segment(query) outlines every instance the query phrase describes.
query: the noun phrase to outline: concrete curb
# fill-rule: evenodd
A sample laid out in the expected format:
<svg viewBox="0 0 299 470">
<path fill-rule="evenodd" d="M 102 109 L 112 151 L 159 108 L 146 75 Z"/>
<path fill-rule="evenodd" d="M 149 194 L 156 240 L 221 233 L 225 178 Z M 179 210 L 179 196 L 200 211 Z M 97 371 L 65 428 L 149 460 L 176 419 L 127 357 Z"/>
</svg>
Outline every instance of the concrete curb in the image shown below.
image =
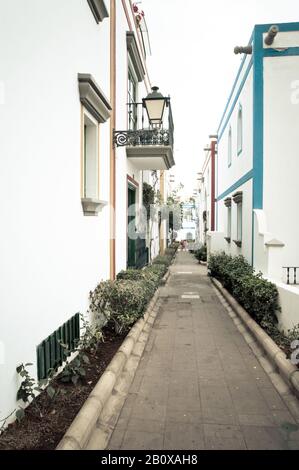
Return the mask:
<svg viewBox="0 0 299 470">
<path fill-rule="evenodd" d="M 97 423 L 100 417 L 107 412 L 106 408 L 111 398 L 118 380 L 122 376 L 123 370 L 128 372 L 128 363 L 133 360 L 132 354 L 133 350 L 137 348 L 140 358 L 144 348 L 140 350 L 139 340 L 145 332 L 147 338 L 141 338 L 141 342 L 145 345 L 150 331 L 158 311 L 156 305 L 159 297 L 160 289 L 158 288 L 149 304 L 145 314 L 143 318 L 139 319 L 130 331 L 103 374 L 89 396 L 57 447 L 56 450 L 80 450 L 85 449 L 88 444 L 92 434 L 97 427 Z M 107 443 L 109 429 L 103 429 L 102 432 L 107 437 L 103 440 Z M 169 270 L 164 277 L 167 277 L 165 283 L 170 275 Z M 99 442 L 103 441 L 102 435 Z M 139 359 L 135 367 L 138 367 Z"/>
<path fill-rule="evenodd" d="M 257 343 L 264 350 L 270 361 L 277 370 L 287 384 L 295 393 L 298 398 L 299 396 L 299 369 L 289 361 L 286 356 L 276 343 L 269 336 L 250 316 L 246 311 L 221 284 L 218 280 L 211 278 L 213 284 L 224 297 L 232 309 L 241 319 L 245 326 L 252 334 Z M 250 338 L 246 338 L 246 332 L 244 332 L 244 326 L 240 324 L 237 327 L 243 334 L 249 345 Z"/>
</svg>

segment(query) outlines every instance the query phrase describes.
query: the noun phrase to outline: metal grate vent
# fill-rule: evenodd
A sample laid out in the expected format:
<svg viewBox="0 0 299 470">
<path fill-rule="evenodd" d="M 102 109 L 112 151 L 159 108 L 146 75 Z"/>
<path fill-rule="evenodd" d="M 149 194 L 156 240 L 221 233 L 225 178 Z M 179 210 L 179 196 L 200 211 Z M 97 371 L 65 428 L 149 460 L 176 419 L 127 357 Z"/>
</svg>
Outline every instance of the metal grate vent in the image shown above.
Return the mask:
<svg viewBox="0 0 299 470">
<path fill-rule="evenodd" d="M 80 314 L 77 313 L 53 333 L 49 336 L 37 346 L 37 366 L 38 380 L 46 379 L 49 375 L 49 371 L 52 369 L 56 369 L 64 363 L 65 355 L 64 349 L 59 343 L 67 344 L 70 352 L 74 350 L 80 337 Z"/>
</svg>

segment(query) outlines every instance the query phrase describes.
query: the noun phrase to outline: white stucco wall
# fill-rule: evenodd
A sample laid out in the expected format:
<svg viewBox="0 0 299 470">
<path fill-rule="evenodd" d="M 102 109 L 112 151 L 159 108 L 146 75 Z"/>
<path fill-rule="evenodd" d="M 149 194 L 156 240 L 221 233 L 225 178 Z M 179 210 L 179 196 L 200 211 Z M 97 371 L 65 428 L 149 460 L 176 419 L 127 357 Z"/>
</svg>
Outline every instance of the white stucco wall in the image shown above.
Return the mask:
<svg viewBox="0 0 299 470">
<path fill-rule="evenodd" d="M 236 184 L 241 178 L 252 170 L 253 160 L 253 72 L 251 68 L 243 87 L 230 115 L 231 106 L 228 109 L 221 128 L 222 135 L 218 143 L 218 153 L 216 157 L 216 198 L 226 193 L 225 197 L 221 198 L 216 205 L 216 218 L 217 242 L 211 244 L 211 246 L 216 246 L 223 249 L 228 253 L 234 255 L 243 254 L 251 263 L 252 255 L 252 180 L 250 179 L 241 185 L 228 192 L 229 188 Z M 220 244 L 220 232 L 225 238 L 227 235 L 227 216 L 228 210 L 224 203 L 224 199 L 231 197 L 237 191 L 243 191 L 242 243 L 241 249 L 232 241 L 237 239 L 237 206 L 232 200 L 232 230 L 231 243 L 224 242 Z M 240 106 L 242 107 L 243 127 L 243 140 L 242 151 L 238 156 L 237 143 L 237 136 L 238 114 Z M 228 164 L 228 139 L 230 127 L 232 132 L 232 158 L 231 165 Z M 250 59 L 247 57 L 238 82 L 239 87 L 244 77 Z M 237 98 L 237 88 L 232 96 Z M 224 121 L 227 120 L 226 127 Z"/>
<path fill-rule="evenodd" d="M 299 230 L 297 195 L 299 166 L 298 153 L 299 104 L 292 100 L 293 86 L 294 79 L 298 79 L 299 56 L 291 56 L 289 57 L 264 58 L 264 113 L 264 210 L 266 214 L 268 230 L 276 238 L 284 243 L 282 259 L 282 266 L 299 266 L 299 252 L 298 248 Z M 280 268 L 280 281 L 284 272 Z"/>
<path fill-rule="evenodd" d="M 22 362 L 36 362 L 36 346 L 77 311 L 85 312 L 88 304 L 88 293 L 100 280 L 109 277 L 109 239 L 107 235 L 109 224 L 109 214 L 106 208 L 98 217 L 84 217 L 81 204 L 80 187 L 81 175 L 80 146 L 80 107 L 77 73 L 91 73 L 109 98 L 109 18 L 97 25 L 87 2 L 80 0 L 53 0 L 49 2 L 37 0 L 18 0 L 14 2 L 2 2 L 0 21 L 0 80 L 4 89 L 4 99 L 0 106 L 0 199 L 1 203 L 0 266 L 0 325 L 0 343 L 5 352 L 5 363 L 0 365 L 0 418 L 6 416 L 15 406 L 17 375 L 15 369 Z M 109 201 L 109 122 L 101 126 L 100 156 L 100 198 Z"/>
<path fill-rule="evenodd" d="M 218 172 L 218 185 L 216 185 L 216 195 L 220 195 L 252 169 L 253 161 L 253 140 L 252 136 L 253 130 L 253 73 L 251 68 L 250 72 L 241 92 L 238 100 L 235 105 L 232 113 L 226 126 L 222 136 L 218 144 L 218 165 L 216 165 Z M 239 108 L 240 104 L 242 106 L 243 122 L 243 146 L 242 153 L 238 156 L 237 147 L 237 121 Z M 228 165 L 228 138 L 230 126 L 232 131 L 232 162 L 230 168 Z"/>
</svg>

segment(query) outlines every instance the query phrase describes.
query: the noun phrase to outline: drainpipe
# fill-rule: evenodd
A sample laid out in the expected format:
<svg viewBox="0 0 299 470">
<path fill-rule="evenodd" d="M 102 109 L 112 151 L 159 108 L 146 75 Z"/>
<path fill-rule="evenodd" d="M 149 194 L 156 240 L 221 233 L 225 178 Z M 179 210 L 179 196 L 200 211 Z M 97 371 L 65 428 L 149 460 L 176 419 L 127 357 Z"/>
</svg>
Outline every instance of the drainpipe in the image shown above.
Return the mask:
<svg viewBox="0 0 299 470">
<path fill-rule="evenodd" d="M 116 154 L 115 147 L 113 143 L 113 135 L 116 124 L 116 0 L 110 0 L 110 100 L 112 111 L 110 121 L 110 276 L 111 280 L 114 280 L 116 275 L 115 248 L 115 229 L 116 221 L 115 217 L 116 201 L 116 168 L 115 170 L 116 162 Z"/>
<path fill-rule="evenodd" d="M 161 170 L 160 173 L 160 188 L 161 200 L 162 206 L 164 205 L 165 201 L 165 174 L 164 170 Z M 165 246 L 165 233 L 164 220 L 162 220 L 159 237 L 160 235 L 160 255 L 162 255 L 164 254 Z"/>
</svg>

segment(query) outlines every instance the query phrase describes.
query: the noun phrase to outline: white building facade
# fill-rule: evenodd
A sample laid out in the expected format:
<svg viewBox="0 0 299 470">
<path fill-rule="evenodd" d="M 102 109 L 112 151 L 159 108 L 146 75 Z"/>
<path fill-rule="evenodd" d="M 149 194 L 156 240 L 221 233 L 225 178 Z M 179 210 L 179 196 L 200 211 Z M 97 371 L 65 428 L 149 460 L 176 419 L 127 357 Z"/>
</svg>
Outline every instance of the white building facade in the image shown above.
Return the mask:
<svg viewBox="0 0 299 470">
<path fill-rule="evenodd" d="M 255 27 L 237 76 L 218 129 L 218 139 L 215 180 L 216 190 L 215 203 L 216 231 L 208 233 L 208 244 L 210 252 L 223 250 L 233 255 L 242 255 L 268 278 L 274 281 L 279 288 L 282 307 L 281 326 L 287 328 L 299 323 L 298 288 L 287 285 L 286 268 L 299 266 L 299 251 L 297 245 L 299 233 L 299 223 L 296 217 L 296 200 L 295 191 L 299 166 L 297 155 L 297 139 L 299 124 L 298 102 L 299 36 L 299 23 L 275 24 L 275 34 L 270 45 L 266 42 L 271 25 L 259 25 Z M 290 279 L 293 274 L 291 269 Z"/>
<path fill-rule="evenodd" d="M 153 184 L 153 170 L 157 170 L 160 184 L 160 170 L 166 171 L 174 164 L 171 141 L 156 146 L 154 155 L 144 155 L 144 146 L 140 146 L 143 158 L 130 159 L 128 146 L 118 148 L 115 142 L 115 129 L 132 130 L 131 114 L 127 104 L 145 97 L 152 90 L 146 66 L 146 51 L 143 45 L 140 21 L 130 0 L 54 0 L 50 3 L 43 0 L 18 0 L 14 2 L 2 2 L 0 9 L 0 164 L 2 229 L 1 233 L 0 356 L 0 419 L 4 418 L 17 407 L 16 394 L 20 382 L 15 368 L 22 363 L 34 363 L 30 370 L 33 376 L 43 378 L 55 352 L 55 336 L 59 330 L 71 341 L 75 334 L 79 334 L 79 312 L 87 312 L 89 292 L 102 280 L 112 278 L 129 265 L 128 214 L 129 190 L 136 204 L 136 232 L 141 208 L 143 181 Z M 161 243 L 158 237 L 152 252 L 158 255 Z M 146 248 L 146 239 L 140 250 L 142 257 Z M 139 258 L 135 251 L 135 267 Z"/>
</svg>

